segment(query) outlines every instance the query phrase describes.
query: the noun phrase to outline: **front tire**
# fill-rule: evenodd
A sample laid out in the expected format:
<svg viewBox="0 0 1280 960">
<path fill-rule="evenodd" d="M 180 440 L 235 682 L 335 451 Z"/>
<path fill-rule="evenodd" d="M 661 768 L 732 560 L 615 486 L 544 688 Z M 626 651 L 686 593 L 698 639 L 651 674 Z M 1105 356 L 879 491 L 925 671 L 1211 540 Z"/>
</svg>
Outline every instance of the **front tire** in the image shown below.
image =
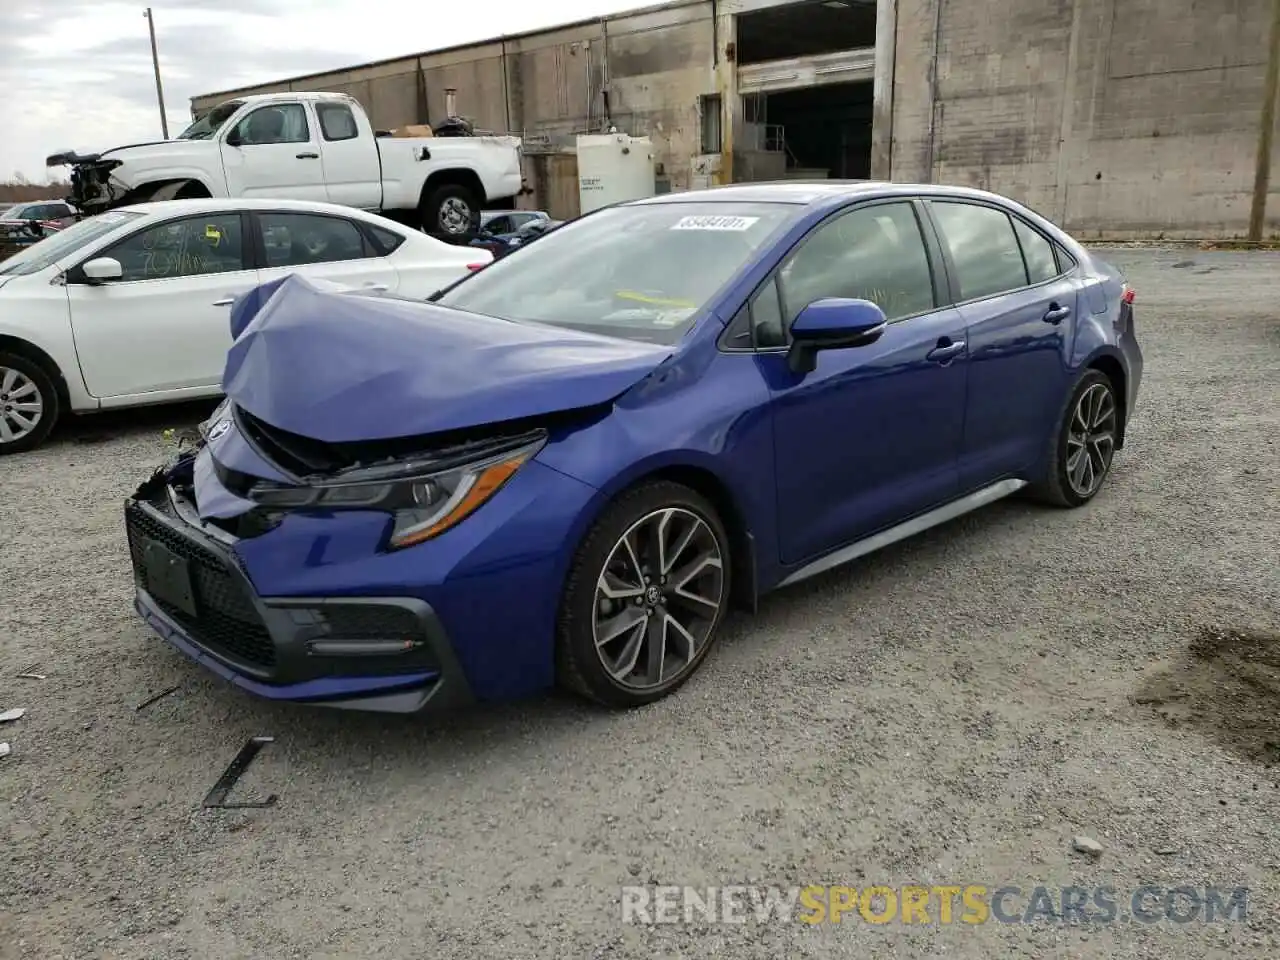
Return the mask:
<svg viewBox="0 0 1280 960">
<path fill-rule="evenodd" d="M 0 352 L 0 456 L 24 452 L 39 446 L 48 436 L 60 415 L 60 400 L 53 380 L 41 366 L 23 355 Z"/>
<path fill-rule="evenodd" d="M 1114 385 L 1108 376 L 1091 368 L 1077 384 L 1058 422 L 1046 479 L 1032 491 L 1043 503 L 1066 508 L 1079 507 L 1090 501 L 1102 487 L 1113 462 L 1119 431 L 1119 410 Z"/>
<path fill-rule="evenodd" d="M 422 229 L 430 235 L 451 243 L 467 244 L 478 235 L 481 216 L 481 204 L 473 191 L 459 184 L 447 184 L 432 191 L 422 208 Z"/>
<path fill-rule="evenodd" d="M 606 706 L 632 707 L 654 702 L 674 692 L 698 670 L 713 646 L 730 599 L 730 540 L 713 506 L 697 492 L 671 481 L 655 481 L 629 490 L 608 507 L 586 535 L 571 566 L 560 610 L 557 634 L 557 674 L 561 686 Z"/>
</svg>

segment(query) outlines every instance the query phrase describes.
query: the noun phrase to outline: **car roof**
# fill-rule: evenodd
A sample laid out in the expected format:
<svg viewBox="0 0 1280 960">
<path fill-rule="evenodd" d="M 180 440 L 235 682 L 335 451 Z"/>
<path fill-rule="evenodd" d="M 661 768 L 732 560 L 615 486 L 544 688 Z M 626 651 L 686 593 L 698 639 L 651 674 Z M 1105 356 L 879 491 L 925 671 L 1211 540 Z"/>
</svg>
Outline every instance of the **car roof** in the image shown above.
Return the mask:
<svg viewBox="0 0 1280 960">
<path fill-rule="evenodd" d="M 377 223 L 395 223 L 386 218 L 344 205 L 320 201 L 249 198 L 194 198 L 147 202 L 114 208 L 115 211 L 140 213 L 148 215 L 169 214 L 177 216 L 234 210 L 254 211 L 261 210 L 325 213 L 355 218 Z"/>
<path fill-rule="evenodd" d="M 247 104 L 286 100 L 290 101 L 339 102 L 351 102 L 355 99 L 348 94 L 332 91 L 276 91 L 274 92 L 236 96 L 229 96 L 219 103 L 238 102 Z"/>
<path fill-rule="evenodd" d="M 979 189 L 947 185 L 904 183 L 870 180 L 785 180 L 725 185 L 687 192 L 663 194 L 634 201 L 627 205 L 673 204 L 696 202 L 749 203 L 753 202 L 782 203 L 802 206 L 839 204 L 860 196 L 907 195 L 924 194 L 995 200 L 1008 202 L 1007 198 Z"/>
</svg>

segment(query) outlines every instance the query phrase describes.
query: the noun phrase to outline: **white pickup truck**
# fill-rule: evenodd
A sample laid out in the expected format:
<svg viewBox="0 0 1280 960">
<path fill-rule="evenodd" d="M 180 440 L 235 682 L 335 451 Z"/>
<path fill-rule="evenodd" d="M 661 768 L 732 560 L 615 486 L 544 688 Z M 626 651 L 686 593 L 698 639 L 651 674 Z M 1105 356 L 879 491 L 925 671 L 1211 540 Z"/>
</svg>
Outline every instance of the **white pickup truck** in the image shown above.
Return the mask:
<svg viewBox="0 0 1280 960">
<path fill-rule="evenodd" d="M 466 242 L 477 234 L 482 210 L 513 206 L 513 198 L 525 191 L 521 170 L 520 138 L 505 136 L 392 137 L 375 132 L 360 102 L 340 93 L 300 92 L 244 96 L 219 104 L 172 140 L 118 147 L 96 154 L 58 153 L 47 157 L 47 166 L 71 166 L 72 203 L 87 215 L 128 204 L 171 199 L 235 197 L 327 201 L 379 213 L 449 241 Z"/>
</svg>

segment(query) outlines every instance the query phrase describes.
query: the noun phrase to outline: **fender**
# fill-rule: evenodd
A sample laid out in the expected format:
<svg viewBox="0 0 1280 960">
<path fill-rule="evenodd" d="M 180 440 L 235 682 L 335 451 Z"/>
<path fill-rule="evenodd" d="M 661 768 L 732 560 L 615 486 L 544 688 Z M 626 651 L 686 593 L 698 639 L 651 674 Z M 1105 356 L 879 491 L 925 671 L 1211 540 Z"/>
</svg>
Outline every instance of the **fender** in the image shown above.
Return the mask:
<svg viewBox="0 0 1280 960">
<path fill-rule="evenodd" d="M 699 450 L 682 449 L 661 451 L 635 462 L 600 486 L 575 519 L 565 541 L 576 545 L 582 541 L 591 527 L 620 493 L 650 478 L 664 477 L 688 484 L 706 495 L 706 483 L 687 477 L 691 472 L 712 480 L 718 494 L 710 497 L 722 514 L 721 520 L 730 531 L 734 579 L 733 593 L 746 609 L 754 609 L 762 592 L 761 585 L 776 582 L 777 572 L 766 558 L 777 554 L 773 509 L 758 512 L 754 516 L 767 518 L 750 528 L 746 522 L 748 497 L 741 484 L 718 469 L 723 463 Z M 563 586 L 576 551 L 565 551 L 560 555 L 554 573 L 555 581 Z"/>
<path fill-rule="evenodd" d="M 15 328 L 12 324 L 2 324 L 0 328 L 0 351 L 17 347 L 20 352 L 26 352 L 39 356 L 42 361 L 52 366 L 56 375 L 55 380 L 63 390 L 68 412 L 81 413 L 100 410 L 100 402 L 88 393 L 79 364 L 78 355 L 70 327 L 54 326 L 44 330 Z"/>
<path fill-rule="evenodd" d="M 186 167 L 164 168 L 149 169 L 139 175 L 139 182 L 132 186 L 127 179 L 119 177 L 120 168 L 113 172 L 121 183 L 128 188 L 128 196 L 137 197 L 133 202 L 145 202 L 152 199 L 159 200 L 173 199 L 172 196 L 149 197 L 145 194 L 162 186 L 174 188 L 174 193 L 187 183 L 195 183 L 203 187 L 210 197 L 226 197 L 225 181 L 216 187 L 211 183 L 207 171 Z"/>
</svg>

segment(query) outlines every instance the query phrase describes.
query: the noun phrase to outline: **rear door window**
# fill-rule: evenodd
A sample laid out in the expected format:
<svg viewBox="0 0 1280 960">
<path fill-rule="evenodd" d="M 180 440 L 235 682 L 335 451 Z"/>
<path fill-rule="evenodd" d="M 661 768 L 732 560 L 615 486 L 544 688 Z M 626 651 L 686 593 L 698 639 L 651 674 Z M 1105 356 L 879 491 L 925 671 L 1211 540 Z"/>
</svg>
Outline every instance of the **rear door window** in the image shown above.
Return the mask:
<svg viewBox="0 0 1280 960">
<path fill-rule="evenodd" d="M 369 256 L 362 233 L 355 223 L 343 217 L 287 213 L 262 213 L 257 216 L 262 229 L 267 267 L 284 267 L 354 260 Z"/>
<path fill-rule="evenodd" d="M 960 301 L 980 299 L 1019 289 L 1029 285 L 1028 274 L 1009 214 L 995 208 L 964 201 L 932 201 L 931 210 L 955 268 Z"/>
<path fill-rule="evenodd" d="M 332 142 L 353 139 L 358 136 L 358 128 L 351 108 L 343 104 L 329 103 L 317 103 L 315 107 L 324 140 Z"/>
</svg>

